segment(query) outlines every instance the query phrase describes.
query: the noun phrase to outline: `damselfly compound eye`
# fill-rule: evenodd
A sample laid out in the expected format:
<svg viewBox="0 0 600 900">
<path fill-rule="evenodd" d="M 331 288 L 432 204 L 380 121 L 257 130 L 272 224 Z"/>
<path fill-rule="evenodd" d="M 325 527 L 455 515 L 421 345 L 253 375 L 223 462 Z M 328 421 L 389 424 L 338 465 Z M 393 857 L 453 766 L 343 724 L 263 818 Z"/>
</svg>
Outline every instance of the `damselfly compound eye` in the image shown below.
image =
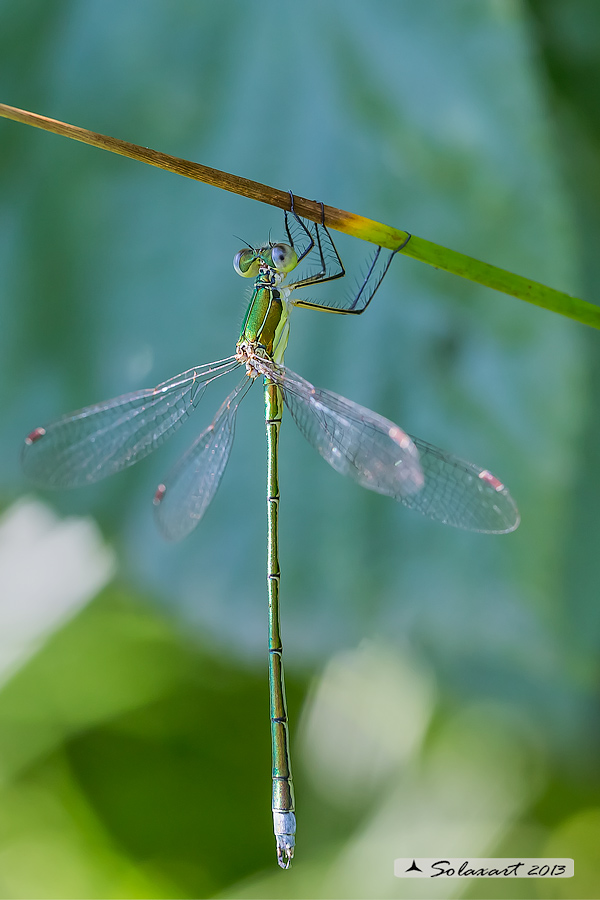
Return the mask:
<svg viewBox="0 0 600 900">
<path fill-rule="evenodd" d="M 260 267 L 261 261 L 256 255 L 255 251 L 251 249 L 243 249 L 238 252 L 234 258 L 233 264 L 236 271 L 240 276 L 248 278 L 256 278 Z"/>
<path fill-rule="evenodd" d="M 283 243 L 273 245 L 271 249 L 271 257 L 274 267 L 277 271 L 286 273 L 294 269 L 298 262 L 297 256 L 295 251 L 290 245 Z"/>
</svg>

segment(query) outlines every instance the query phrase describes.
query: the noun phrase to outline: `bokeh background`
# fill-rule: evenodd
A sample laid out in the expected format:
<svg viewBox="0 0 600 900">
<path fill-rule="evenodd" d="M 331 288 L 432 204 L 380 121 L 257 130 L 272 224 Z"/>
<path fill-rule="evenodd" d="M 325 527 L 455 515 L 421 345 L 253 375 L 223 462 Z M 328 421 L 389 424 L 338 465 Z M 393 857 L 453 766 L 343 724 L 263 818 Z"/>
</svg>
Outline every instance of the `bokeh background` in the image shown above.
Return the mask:
<svg viewBox="0 0 600 900">
<path fill-rule="evenodd" d="M 288 873 L 277 870 L 271 826 L 266 644 L 264 450 L 261 391 L 253 390 L 241 409 L 233 455 L 218 495 L 198 530 L 179 546 L 162 544 L 152 520 L 153 487 L 214 413 L 228 387 L 215 385 L 188 426 L 155 456 L 95 487 L 71 493 L 34 493 L 19 472 L 18 453 L 23 434 L 68 410 L 147 385 L 232 352 L 248 295 L 230 263 L 242 239 L 255 243 L 281 233 L 281 215 L 271 208 L 12 122 L 0 121 L 0 503 L 0 897 L 266 897 L 600 897 L 600 811 L 598 702 L 600 482 L 599 450 L 600 337 L 585 327 L 404 258 L 396 260 L 369 313 L 355 320 L 296 310 L 286 362 L 310 380 L 377 410 L 413 433 L 490 469 L 509 485 L 523 516 L 518 532 L 500 537 L 455 532 L 343 480 L 316 455 L 288 419 L 281 437 L 281 542 L 283 625 L 299 828 L 296 860 Z M 483 0 L 246 2 L 197 0 L 1 0 L 0 7 L 0 98 L 4 102 L 197 161 L 368 216 L 596 302 L 600 272 L 600 9 L 594 0 Z M 576 877 L 569 881 L 411 882 L 393 878 L 393 859 L 409 856 L 574 856 Z M 370 247 L 340 237 L 339 248 L 351 273 L 359 273 Z"/>
</svg>

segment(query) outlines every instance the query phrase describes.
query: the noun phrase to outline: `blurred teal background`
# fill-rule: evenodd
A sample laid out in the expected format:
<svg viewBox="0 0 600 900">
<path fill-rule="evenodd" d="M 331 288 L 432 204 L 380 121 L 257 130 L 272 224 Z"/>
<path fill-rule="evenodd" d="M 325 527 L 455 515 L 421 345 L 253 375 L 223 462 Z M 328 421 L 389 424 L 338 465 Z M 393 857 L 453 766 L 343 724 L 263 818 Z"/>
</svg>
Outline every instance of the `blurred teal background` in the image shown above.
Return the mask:
<svg viewBox="0 0 600 900">
<path fill-rule="evenodd" d="M 197 532 L 179 546 L 161 543 L 150 514 L 154 486 L 215 412 L 227 388 L 217 383 L 190 424 L 160 452 L 111 480 L 71 494 L 34 495 L 19 472 L 18 449 L 26 432 L 64 412 L 159 381 L 233 351 L 248 296 L 231 263 L 242 238 L 252 243 L 281 234 L 282 217 L 271 208 L 4 119 L 0 124 L 0 362 L 2 383 L 0 574 L 0 897 L 415 897 L 600 897 L 599 666 L 600 337 L 576 324 L 404 258 L 396 260 L 369 313 L 355 320 L 296 310 L 286 362 L 308 379 L 378 411 L 416 435 L 490 469 L 509 485 L 522 514 L 521 528 L 505 538 L 461 533 L 426 520 L 337 476 L 286 419 L 281 438 L 281 539 L 283 630 L 299 826 L 296 862 L 287 874 L 277 870 L 271 824 L 266 641 L 264 447 L 261 394 L 256 388 L 242 406 L 232 458 L 217 497 Z M 0 99 L 4 102 L 222 169 L 359 213 L 597 302 L 600 261 L 600 13 L 594 0 L 454 0 L 283 3 L 134 0 L 0 0 Z M 395 856 L 574 856 L 576 879 L 558 882 L 420 883 L 393 878 Z M 371 247 L 340 236 L 338 247 L 354 278 Z"/>
</svg>

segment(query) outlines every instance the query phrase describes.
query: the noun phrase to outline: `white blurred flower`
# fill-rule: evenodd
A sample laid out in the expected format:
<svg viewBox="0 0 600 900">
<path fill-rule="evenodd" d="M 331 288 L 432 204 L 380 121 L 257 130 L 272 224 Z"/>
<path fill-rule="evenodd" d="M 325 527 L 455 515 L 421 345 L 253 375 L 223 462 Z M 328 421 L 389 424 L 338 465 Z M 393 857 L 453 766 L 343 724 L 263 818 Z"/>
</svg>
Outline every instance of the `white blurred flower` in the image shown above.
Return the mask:
<svg viewBox="0 0 600 900">
<path fill-rule="evenodd" d="M 4 681 L 33 654 L 45 639 L 98 593 L 113 577 L 116 566 L 115 553 L 105 544 L 94 520 L 74 517 L 60 519 L 47 505 L 31 498 L 25 498 L 11 506 L 0 520 L 0 681 Z"/>
<path fill-rule="evenodd" d="M 435 689 L 431 673 L 408 655 L 400 656 L 395 650 L 381 642 L 363 640 L 357 649 L 340 653 L 331 659 L 312 695 L 303 715 L 302 728 L 302 751 L 305 768 L 318 790 L 324 791 L 329 801 L 344 808 L 359 805 L 372 796 L 388 776 L 417 754 L 430 718 L 435 700 Z"/>
</svg>

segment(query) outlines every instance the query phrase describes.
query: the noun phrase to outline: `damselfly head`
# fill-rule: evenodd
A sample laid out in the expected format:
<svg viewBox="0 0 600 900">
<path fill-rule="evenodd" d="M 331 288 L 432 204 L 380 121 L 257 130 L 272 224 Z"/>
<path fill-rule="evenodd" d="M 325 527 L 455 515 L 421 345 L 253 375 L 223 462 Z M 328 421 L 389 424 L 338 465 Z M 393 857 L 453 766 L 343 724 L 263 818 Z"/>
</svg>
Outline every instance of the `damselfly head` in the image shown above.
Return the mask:
<svg viewBox="0 0 600 900">
<path fill-rule="evenodd" d="M 285 275 L 296 267 L 298 261 L 296 253 L 291 245 L 284 243 L 271 243 L 259 248 L 245 248 L 239 251 L 234 258 L 233 264 L 237 273 L 243 277 L 255 279 L 258 275 L 261 267 L 273 270 L 281 275 Z"/>
</svg>

